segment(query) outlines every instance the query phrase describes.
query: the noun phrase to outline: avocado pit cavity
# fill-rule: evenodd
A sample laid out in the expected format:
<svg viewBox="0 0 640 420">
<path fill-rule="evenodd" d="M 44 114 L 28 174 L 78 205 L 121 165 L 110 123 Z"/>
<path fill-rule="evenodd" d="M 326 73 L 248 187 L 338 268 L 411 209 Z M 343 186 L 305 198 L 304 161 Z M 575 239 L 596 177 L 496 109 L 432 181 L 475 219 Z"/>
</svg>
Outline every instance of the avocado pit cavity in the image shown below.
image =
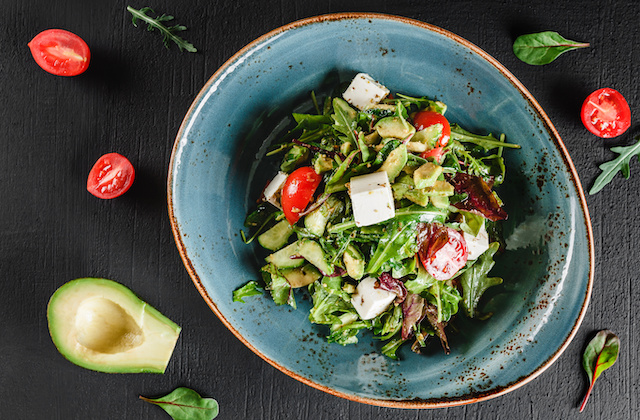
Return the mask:
<svg viewBox="0 0 640 420">
<path fill-rule="evenodd" d="M 144 342 L 144 333 L 131 316 L 117 303 L 103 297 L 96 296 L 85 299 L 79 306 L 76 315 L 75 324 L 77 333 L 76 338 L 79 344 L 91 350 L 102 353 L 114 354 L 127 351 L 140 345 Z"/>
</svg>

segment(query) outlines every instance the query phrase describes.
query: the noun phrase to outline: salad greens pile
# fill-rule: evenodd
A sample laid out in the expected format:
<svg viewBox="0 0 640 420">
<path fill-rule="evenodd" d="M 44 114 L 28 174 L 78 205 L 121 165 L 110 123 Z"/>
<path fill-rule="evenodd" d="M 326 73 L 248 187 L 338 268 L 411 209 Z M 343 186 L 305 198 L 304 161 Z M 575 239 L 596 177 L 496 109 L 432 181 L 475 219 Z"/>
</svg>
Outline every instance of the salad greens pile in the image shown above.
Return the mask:
<svg viewBox="0 0 640 420">
<path fill-rule="evenodd" d="M 233 293 L 235 302 L 268 290 L 276 304 L 296 307 L 295 289 L 306 287 L 313 303 L 309 316 L 311 323 L 328 325 L 328 341 L 344 345 L 357 343 L 360 330 L 369 330 L 383 342 L 381 353 L 397 360 L 397 349 L 408 341 L 413 351 L 419 353 L 430 337 L 436 337 L 448 354 L 449 347 L 445 328 L 460 311 L 470 318 L 483 319 L 488 316 L 479 310 L 480 299 L 488 288 L 502 283 L 502 279 L 488 276 L 501 245 L 499 222 L 508 217 L 495 190 L 505 179 L 504 149 L 520 147 L 506 142 L 503 136 L 473 134 L 443 118 L 447 107 L 443 102 L 398 94 L 357 110 L 339 96 L 341 92 L 326 98 L 321 106 L 312 92 L 316 114 L 292 114 L 296 124 L 267 155 L 283 154 L 279 177 L 288 179 L 274 194 L 265 192 L 257 209 L 247 216 L 245 223 L 253 235 L 241 234 L 246 244 L 256 240 L 270 252 L 261 270 L 262 282 L 251 281 Z M 354 217 L 355 200 L 351 187 L 356 177 L 386 171 L 395 214 L 382 222 L 367 225 Z M 312 168 L 319 180 L 305 209 L 294 209 L 299 219 L 291 219 L 284 197 L 291 195 L 290 186 L 298 168 Z M 427 115 L 439 117 L 433 125 L 417 123 Z"/>
</svg>

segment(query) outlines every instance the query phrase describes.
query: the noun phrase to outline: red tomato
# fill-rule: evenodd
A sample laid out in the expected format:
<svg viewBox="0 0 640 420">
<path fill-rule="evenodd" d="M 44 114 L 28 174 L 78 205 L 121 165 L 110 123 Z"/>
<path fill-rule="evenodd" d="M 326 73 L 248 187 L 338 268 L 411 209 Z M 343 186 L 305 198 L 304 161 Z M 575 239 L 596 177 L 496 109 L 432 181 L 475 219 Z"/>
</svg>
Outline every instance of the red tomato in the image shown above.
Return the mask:
<svg viewBox="0 0 640 420">
<path fill-rule="evenodd" d="M 65 30 L 57 29 L 50 29 L 42 32 L 35 36 L 28 45 L 36 62 L 41 68 L 50 73 L 61 76 L 74 76 L 82 73 L 87 69 L 90 59 L 90 51 L 88 45 L 78 36 Z"/>
<path fill-rule="evenodd" d="M 451 132 L 450 125 L 447 119 L 440 113 L 433 111 L 418 111 L 413 118 L 415 130 L 419 131 L 423 130 L 432 125 L 439 124 L 442 126 L 441 136 L 438 140 L 437 146 L 447 146 Z"/>
<path fill-rule="evenodd" d="M 443 147 L 439 146 L 432 149 L 426 151 L 421 154 L 421 157 L 425 159 L 432 157 L 438 163 L 439 163 L 443 155 Z"/>
<path fill-rule="evenodd" d="M 418 235 L 418 254 L 423 265 L 428 273 L 437 280 L 447 280 L 453 277 L 467 263 L 468 252 L 465 239 L 462 234 L 455 230 L 436 223 L 422 225 Z"/>
<path fill-rule="evenodd" d="M 135 172 L 133 167 L 127 158 L 117 153 L 110 153 L 100 157 L 91 170 L 88 177 L 87 184 L 87 190 L 96 197 L 104 199 L 111 199 L 119 196 L 125 193 L 131 186 L 135 177 Z"/>
<path fill-rule="evenodd" d="M 301 211 L 302 213 L 310 202 L 321 180 L 321 176 L 316 173 L 312 167 L 302 167 L 297 169 L 288 176 L 283 186 L 281 196 L 281 204 L 286 218 L 292 226 L 299 220 Z"/>
<path fill-rule="evenodd" d="M 616 90 L 609 88 L 602 88 L 594 92 L 587 97 L 582 106 L 581 113 L 581 118 L 584 125 L 590 132 L 599 137 L 608 138 L 619 136 L 629 128 L 631 123 L 631 114 L 629 106 L 624 97 Z"/>
</svg>

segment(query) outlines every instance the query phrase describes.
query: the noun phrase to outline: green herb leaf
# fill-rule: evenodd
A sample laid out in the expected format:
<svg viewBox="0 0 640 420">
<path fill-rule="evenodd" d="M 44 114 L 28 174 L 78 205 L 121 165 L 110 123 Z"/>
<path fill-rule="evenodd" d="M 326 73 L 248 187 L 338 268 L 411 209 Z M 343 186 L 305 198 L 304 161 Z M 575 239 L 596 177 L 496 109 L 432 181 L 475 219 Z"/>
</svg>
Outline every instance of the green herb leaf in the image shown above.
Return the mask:
<svg viewBox="0 0 640 420">
<path fill-rule="evenodd" d="M 542 65 L 550 63 L 563 53 L 574 49 L 588 47 L 589 43 L 584 43 L 568 40 L 556 32 L 549 31 L 536 33 L 519 36 L 515 41 L 513 45 L 514 54 L 522 61 L 528 64 L 535 65 Z"/>
<path fill-rule="evenodd" d="M 336 131 L 345 135 L 350 143 L 354 146 L 357 146 L 358 144 L 354 131 L 357 125 L 356 121 L 357 113 L 353 108 L 351 108 L 347 102 L 340 98 L 333 98 L 333 106 L 334 112 L 331 116 L 335 122 L 333 126 Z"/>
<path fill-rule="evenodd" d="M 238 302 L 245 303 L 243 298 L 263 294 L 263 290 L 256 281 L 250 281 L 241 287 L 233 291 L 233 301 Z"/>
<path fill-rule="evenodd" d="M 610 150 L 621 155 L 610 161 L 603 163 L 598 167 L 603 171 L 596 179 L 593 186 L 589 192 L 590 196 L 598 192 L 612 180 L 620 170 L 625 178 L 628 179 L 630 175 L 630 161 L 633 156 L 638 156 L 640 161 L 640 135 L 635 139 L 639 141 L 635 145 L 623 147 L 614 147 Z"/>
<path fill-rule="evenodd" d="M 167 22 L 173 20 L 173 16 L 165 15 L 163 14 L 155 18 L 147 15 L 147 12 L 155 13 L 151 8 L 147 7 L 137 10 L 127 5 L 127 9 L 132 15 L 132 24 L 137 27 L 138 20 L 142 20 L 148 25 L 146 30 L 151 31 L 157 28 L 163 35 L 163 42 L 166 48 L 169 48 L 169 41 L 173 41 L 181 51 L 185 50 L 194 53 L 198 50 L 190 43 L 178 36 L 177 33 L 187 29 L 185 26 L 177 25 L 167 27 L 163 22 Z"/>
<path fill-rule="evenodd" d="M 486 151 L 499 147 L 503 147 L 519 149 L 521 145 L 510 143 L 506 143 L 496 138 L 491 134 L 485 136 L 477 135 L 465 130 L 456 124 L 451 124 L 451 139 L 466 143 L 472 143 L 481 147 Z"/>
<path fill-rule="evenodd" d="M 141 396 L 139 398 L 145 401 L 159 406 L 165 410 L 175 420 L 210 420 L 216 418 L 219 412 L 218 402 L 211 398 L 202 398 L 197 392 L 185 387 L 179 387 L 166 396 L 155 399 L 152 399 Z"/>
<path fill-rule="evenodd" d="M 417 220 L 407 220 L 394 220 L 386 226 L 386 233 L 380 240 L 365 270 L 366 273 L 379 274 L 384 264 L 392 260 L 400 260 L 416 254 L 416 234 Z"/>
<path fill-rule="evenodd" d="M 474 318 L 478 316 L 477 307 L 481 297 L 488 288 L 503 283 L 502 278 L 496 277 L 488 277 L 487 275 L 495 263 L 492 256 L 497 252 L 499 246 L 499 242 L 492 242 L 489 247 L 478 259 L 473 265 L 462 274 L 460 279 L 463 290 L 463 307 L 466 313 L 470 318 Z"/>
<path fill-rule="evenodd" d="M 612 366 L 616 361 L 619 353 L 620 341 L 618 337 L 612 332 L 608 330 L 603 330 L 598 332 L 594 338 L 590 341 L 585 350 L 583 357 L 583 367 L 587 374 L 590 384 L 586 395 L 580 407 L 580 412 L 582 412 L 592 391 L 595 382 L 602 372 Z"/>
</svg>

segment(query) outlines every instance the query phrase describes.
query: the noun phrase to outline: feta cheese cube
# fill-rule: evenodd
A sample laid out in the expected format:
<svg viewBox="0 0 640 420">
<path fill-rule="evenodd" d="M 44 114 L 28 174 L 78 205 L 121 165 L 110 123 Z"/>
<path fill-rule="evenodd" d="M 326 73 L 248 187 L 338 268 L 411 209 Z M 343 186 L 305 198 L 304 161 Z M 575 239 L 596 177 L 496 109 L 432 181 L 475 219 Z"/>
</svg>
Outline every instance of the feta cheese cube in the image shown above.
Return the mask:
<svg viewBox="0 0 640 420">
<path fill-rule="evenodd" d="M 466 232 L 462 232 L 467 246 L 468 254 L 468 260 L 475 260 L 486 251 L 489 247 L 489 240 L 488 235 L 485 226 L 484 222 L 477 236 L 474 236 Z"/>
<path fill-rule="evenodd" d="M 351 199 L 355 222 L 358 227 L 376 224 L 394 217 L 395 211 L 393 195 L 387 173 L 384 171 L 353 177 L 348 185 L 349 193 Z"/>
<path fill-rule="evenodd" d="M 263 194 L 265 201 L 269 202 L 281 210 L 280 200 L 279 199 L 282 188 L 288 176 L 286 173 L 279 171 L 273 179 L 269 183 L 265 188 Z"/>
<path fill-rule="evenodd" d="M 367 320 L 372 319 L 384 312 L 391 303 L 397 297 L 394 293 L 375 287 L 377 279 L 371 277 L 367 277 L 358 284 L 355 294 L 352 295 L 351 302 L 362 320 Z"/>
<path fill-rule="evenodd" d="M 354 78 L 349 86 L 343 94 L 343 98 L 349 103 L 362 111 L 368 106 L 375 105 L 377 104 L 389 94 L 389 90 L 384 86 L 375 81 L 372 77 L 364 73 L 359 73 Z"/>
</svg>

